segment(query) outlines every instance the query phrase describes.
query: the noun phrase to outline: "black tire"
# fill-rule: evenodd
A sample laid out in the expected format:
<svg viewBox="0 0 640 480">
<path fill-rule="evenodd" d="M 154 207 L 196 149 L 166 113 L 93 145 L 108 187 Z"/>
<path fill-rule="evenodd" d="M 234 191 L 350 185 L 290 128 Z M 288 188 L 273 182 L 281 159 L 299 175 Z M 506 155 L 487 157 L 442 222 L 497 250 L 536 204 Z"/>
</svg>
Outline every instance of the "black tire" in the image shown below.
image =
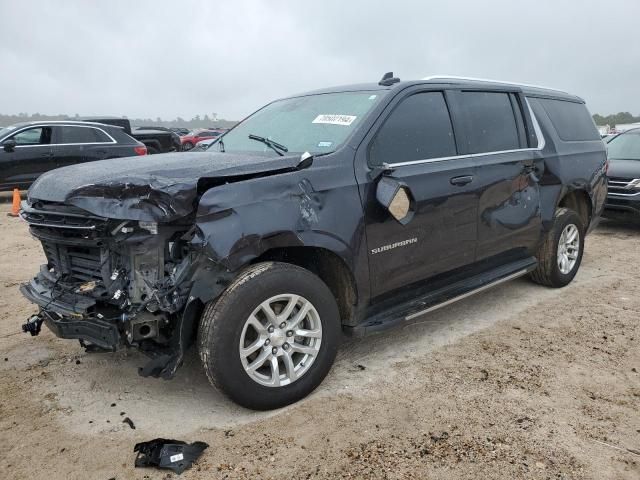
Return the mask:
<svg viewBox="0 0 640 480">
<path fill-rule="evenodd" d="M 188 151 L 192 149 L 193 149 L 194 145 L 190 142 L 184 142 L 186 143 L 182 144 L 182 150 L 184 151 Z"/>
<path fill-rule="evenodd" d="M 584 249 L 584 236 L 585 228 L 579 215 L 572 210 L 565 208 L 559 208 L 554 215 L 554 220 L 552 228 L 546 233 L 537 253 L 538 265 L 536 269 L 530 274 L 530 278 L 535 282 L 539 284 L 556 288 L 564 287 L 572 281 L 580 267 Z M 571 224 L 576 225 L 579 235 L 579 250 L 576 262 L 568 273 L 563 273 L 558 264 L 558 253 L 559 241 L 563 231 Z"/>
<path fill-rule="evenodd" d="M 329 371 L 335 359 L 340 338 L 340 318 L 336 300 L 324 282 L 307 270 L 291 264 L 272 262 L 267 262 L 254 265 L 244 270 L 222 294 L 218 299 L 208 303 L 201 317 L 198 339 L 200 357 L 210 383 L 240 405 L 254 410 L 266 410 L 282 407 L 304 398 L 320 384 Z M 318 352 L 312 364 L 302 376 L 285 386 L 265 386 L 252 379 L 243 366 L 239 350 L 242 331 L 245 323 L 254 310 L 264 301 L 278 295 L 286 293 L 302 296 L 314 306 L 321 322 L 322 336 Z"/>
<path fill-rule="evenodd" d="M 159 150 L 154 147 L 147 146 L 147 154 L 149 155 L 158 154 L 159 152 Z"/>
</svg>

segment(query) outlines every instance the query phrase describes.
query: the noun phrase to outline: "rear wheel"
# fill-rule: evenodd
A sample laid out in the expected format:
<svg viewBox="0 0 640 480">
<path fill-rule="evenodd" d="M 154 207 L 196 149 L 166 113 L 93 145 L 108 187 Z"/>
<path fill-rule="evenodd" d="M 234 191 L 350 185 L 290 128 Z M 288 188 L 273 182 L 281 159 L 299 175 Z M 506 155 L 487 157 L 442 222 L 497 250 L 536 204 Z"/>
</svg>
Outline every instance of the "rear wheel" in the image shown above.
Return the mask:
<svg viewBox="0 0 640 480">
<path fill-rule="evenodd" d="M 335 300 L 327 286 L 316 276 L 305 269 L 289 264 L 268 262 L 255 265 L 244 271 L 217 300 L 209 303 L 202 316 L 199 333 L 199 350 L 204 369 L 211 383 L 239 404 L 249 408 L 263 410 L 281 407 L 299 400 L 315 389 L 327 374 L 335 358 L 339 339 L 340 327 L 338 308 Z"/>
<path fill-rule="evenodd" d="M 581 263 L 584 246 L 584 228 L 580 216 L 572 210 L 565 208 L 561 208 L 556 211 L 552 228 L 547 233 L 538 251 L 538 267 L 529 275 L 537 283 L 553 287 L 562 287 L 571 282 L 577 273 Z"/>
<path fill-rule="evenodd" d="M 159 152 L 159 150 L 154 147 L 147 146 L 147 154 L 149 155 L 158 154 Z"/>
</svg>

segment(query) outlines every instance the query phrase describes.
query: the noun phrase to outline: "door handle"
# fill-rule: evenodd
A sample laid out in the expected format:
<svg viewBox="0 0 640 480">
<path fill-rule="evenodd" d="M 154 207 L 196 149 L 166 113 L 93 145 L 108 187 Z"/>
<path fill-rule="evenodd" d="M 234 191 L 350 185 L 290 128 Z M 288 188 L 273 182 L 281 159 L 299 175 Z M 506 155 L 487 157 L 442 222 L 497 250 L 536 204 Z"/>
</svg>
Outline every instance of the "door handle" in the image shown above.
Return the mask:
<svg viewBox="0 0 640 480">
<path fill-rule="evenodd" d="M 469 175 L 465 176 L 462 176 L 454 177 L 450 179 L 450 183 L 453 185 L 459 186 L 463 186 L 472 182 L 473 178 L 473 176 Z"/>
</svg>

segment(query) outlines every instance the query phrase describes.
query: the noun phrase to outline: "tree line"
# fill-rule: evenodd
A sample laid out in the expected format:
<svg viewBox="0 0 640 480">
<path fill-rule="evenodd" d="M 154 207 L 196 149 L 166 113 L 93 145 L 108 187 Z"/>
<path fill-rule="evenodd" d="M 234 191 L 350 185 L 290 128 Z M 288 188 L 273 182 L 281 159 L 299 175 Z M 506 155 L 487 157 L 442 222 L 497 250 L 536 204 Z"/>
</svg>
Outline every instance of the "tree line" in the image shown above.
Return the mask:
<svg viewBox="0 0 640 480">
<path fill-rule="evenodd" d="M 199 114 L 189 120 L 178 117 L 173 120 L 164 120 L 159 117 L 155 119 L 149 118 L 129 118 L 132 126 L 147 126 L 178 127 L 191 129 L 216 127 L 221 128 L 230 128 L 238 122 L 218 118 L 216 114 L 210 115 L 206 114 L 201 117 Z M 78 120 L 81 116 L 77 114 L 72 116 L 63 114 L 53 115 L 49 115 L 37 113 L 31 114 L 23 113 L 19 113 L 14 115 L 0 114 L 0 127 L 7 126 L 20 122 L 37 121 Z"/>
<path fill-rule="evenodd" d="M 594 122 L 599 126 L 603 126 L 608 125 L 612 127 L 616 125 L 621 124 L 635 123 L 640 122 L 640 116 L 634 116 L 628 112 L 619 112 L 619 113 L 603 116 L 599 114 L 594 114 L 593 117 Z"/>
</svg>

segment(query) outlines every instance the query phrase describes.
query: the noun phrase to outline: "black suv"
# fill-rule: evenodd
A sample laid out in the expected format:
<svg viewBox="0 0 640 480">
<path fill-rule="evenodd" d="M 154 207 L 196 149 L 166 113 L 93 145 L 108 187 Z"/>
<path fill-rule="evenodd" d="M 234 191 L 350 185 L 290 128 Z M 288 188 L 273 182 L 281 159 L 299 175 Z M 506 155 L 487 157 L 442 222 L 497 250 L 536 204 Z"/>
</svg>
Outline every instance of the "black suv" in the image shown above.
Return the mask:
<svg viewBox="0 0 640 480">
<path fill-rule="evenodd" d="M 123 159 L 68 168 L 45 174 L 32 186 L 21 214 L 42 244 L 48 260 L 34 279 L 20 287 L 23 294 L 42 308 L 22 328 L 36 334 L 43 320 L 58 337 L 79 339 L 89 351 L 135 347 L 152 357 L 140 374 L 168 378 L 175 374 L 189 345 L 195 340 L 209 381 L 240 404 L 255 409 L 276 408 L 303 398 L 319 384 L 332 366 L 342 332 L 354 336 L 417 320 L 429 312 L 497 284 L 528 274 L 535 282 L 559 288 L 572 281 L 581 263 L 585 234 L 595 225 L 604 205 L 607 190 L 605 148 L 582 99 L 560 91 L 498 82 L 444 78 L 404 82 L 387 75 L 378 83 L 332 88 L 280 100 L 266 105 L 224 135 L 206 151 L 192 154 L 186 163 L 182 154 L 167 154 L 136 162 Z"/>
<path fill-rule="evenodd" d="M 607 174 L 609 178 L 609 189 L 603 216 L 619 220 L 640 221 L 640 127 L 620 134 L 607 141 L 608 157 L 610 162 Z"/>
<path fill-rule="evenodd" d="M 70 121 L 42 121 L 21 123 L 0 129 L 0 190 L 10 190 L 14 188 L 26 188 L 42 173 L 60 167 L 98 160 L 147 154 L 145 145 L 132 138 L 117 127 L 97 123 Z"/>
</svg>

